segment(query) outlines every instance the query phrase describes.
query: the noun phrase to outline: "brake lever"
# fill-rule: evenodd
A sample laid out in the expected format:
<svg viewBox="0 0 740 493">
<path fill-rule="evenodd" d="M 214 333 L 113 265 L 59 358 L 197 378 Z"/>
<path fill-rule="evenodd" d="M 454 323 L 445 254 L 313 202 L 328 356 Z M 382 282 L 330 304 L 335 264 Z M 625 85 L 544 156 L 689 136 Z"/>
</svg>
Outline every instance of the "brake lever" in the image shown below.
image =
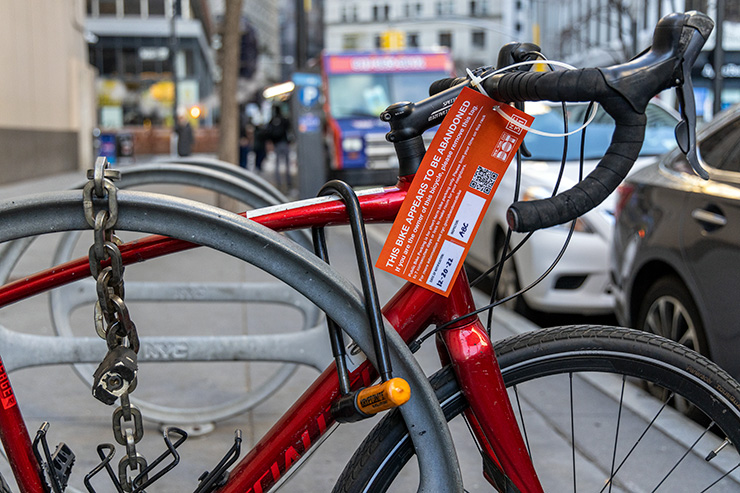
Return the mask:
<svg viewBox="0 0 740 493">
<path fill-rule="evenodd" d="M 679 103 L 679 110 L 681 119 L 675 128 L 675 137 L 679 148 L 685 155 L 687 160 L 695 172 L 702 178 L 706 180 L 709 176 L 706 170 L 701 166 L 698 154 L 698 149 L 696 143 L 696 107 L 694 98 L 693 85 L 690 73 L 691 67 L 684 63 L 682 69 L 683 83 L 676 87 L 677 98 Z"/>
<path fill-rule="evenodd" d="M 711 26 L 707 29 L 706 25 L 694 26 L 700 32 L 701 36 L 692 36 L 684 53 L 680 68 L 679 80 L 676 89 L 681 119 L 675 129 L 675 136 L 679 148 L 686 156 L 687 160 L 696 174 L 705 180 L 709 178 L 708 172 L 701 165 L 696 140 L 696 109 L 691 72 L 693 64 L 711 30 Z"/>
</svg>

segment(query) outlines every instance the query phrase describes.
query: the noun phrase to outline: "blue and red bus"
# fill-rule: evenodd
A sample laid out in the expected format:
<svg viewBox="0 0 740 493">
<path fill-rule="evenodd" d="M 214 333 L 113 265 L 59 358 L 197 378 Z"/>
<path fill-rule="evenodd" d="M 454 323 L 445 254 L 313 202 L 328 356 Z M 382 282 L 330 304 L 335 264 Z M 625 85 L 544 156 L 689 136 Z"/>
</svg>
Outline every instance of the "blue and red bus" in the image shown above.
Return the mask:
<svg viewBox="0 0 740 493">
<path fill-rule="evenodd" d="M 407 51 L 391 53 L 385 52 L 323 54 L 322 61 L 326 101 L 325 105 L 330 151 L 330 177 L 344 180 L 354 185 L 394 183 L 397 176 L 397 164 L 393 147 L 384 140 L 389 129 L 387 123 L 380 121 L 379 115 L 390 104 L 400 101 L 416 101 L 427 95 L 429 86 L 433 81 L 453 75 L 454 67 L 448 51 L 422 52 Z"/>
</svg>

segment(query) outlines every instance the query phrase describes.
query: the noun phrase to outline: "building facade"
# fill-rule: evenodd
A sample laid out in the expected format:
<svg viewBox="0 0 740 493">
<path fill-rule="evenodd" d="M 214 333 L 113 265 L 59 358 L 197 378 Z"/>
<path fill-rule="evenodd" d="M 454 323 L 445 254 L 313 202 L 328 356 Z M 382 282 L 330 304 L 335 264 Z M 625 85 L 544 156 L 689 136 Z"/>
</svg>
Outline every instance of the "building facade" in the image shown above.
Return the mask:
<svg viewBox="0 0 740 493">
<path fill-rule="evenodd" d="M 97 82 L 98 122 L 101 129 L 116 129 L 128 126 L 172 126 L 174 115 L 175 86 L 177 90 L 177 110 L 186 111 L 196 105 L 201 105 L 206 124 L 213 111 L 216 67 L 210 44 L 213 31 L 208 4 L 202 0 L 180 0 L 180 13 L 173 18 L 174 0 L 86 0 L 86 27 L 89 43 L 89 61 L 98 71 Z"/>
<path fill-rule="evenodd" d="M 499 47 L 509 41 L 529 41 L 532 37 L 532 27 L 527 15 L 529 2 L 514 0 L 408 0 L 393 2 L 386 0 L 324 0 L 325 47 L 328 52 L 349 51 L 368 51 L 381 49 L 389 36 L 396 38 L 399 48 L 419 50 L 442 47 L 449 48 L 459 72 L 467 68 L 495 64 Z"/>
<path fill-rule="evenodd" d="M 712 0 L 551 0 L 544 2 L 533 0 L 530 5 L 532 21 L 541 28 L 543 47 L 547 47 L 548 56 L 562 60 L 577 66 L 598 66 L 624 62 L 651 45 L 653 30 L 659 19 L 670 13 L 697 10 L 705 13 L 715 20 L 722 19 L 722 50 L 723 54 L 722 73 L 722 108 L 740 101 L 740 2 L 727 0 L 720 2 Z M 696 64 L 692 75 L 697 103 L 697 113 L 707 119 L 711 118 L 713 111 L 715 69 L 713 65 L 717 28 L 707 42 Z M 717 7 L 724 3 L 724 11 L 720 17 Z"/>
<path fill-rule="evenodd" d="M 85 6 L 83 1 L 50 2 L 38 0 L 0 2 L 0 58 L 3 68 L 3 75 L 0 79 L 0 148 L 0 184 L 88 167 L 92 164 L 92 130 L 94 119 L 94 74 L 87 62 L 87 52 L 83 32 Z"/>
<path fill-rule="evenodd" d="M 240 26 L 242 34 L 242 68 L 247 65 L 249 69 L 240 71 L 237 99 L 241 105 L 250 101 L 267 86 L 279 81 L 281 77 L 281 55 L 280 2 L 257 0 L 242 0 L 242 16 Z M 225 9 L 224 0 L 208 0 L 217 26 L 221 24 Z"/>
</svg>

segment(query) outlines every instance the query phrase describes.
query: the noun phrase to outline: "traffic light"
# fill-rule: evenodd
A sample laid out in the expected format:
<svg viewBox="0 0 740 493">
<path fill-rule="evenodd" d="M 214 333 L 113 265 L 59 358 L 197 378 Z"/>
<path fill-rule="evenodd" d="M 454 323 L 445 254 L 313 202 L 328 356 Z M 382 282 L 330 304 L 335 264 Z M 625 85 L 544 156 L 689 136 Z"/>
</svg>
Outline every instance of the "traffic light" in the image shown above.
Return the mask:
<svg viewBox="0 0 740 493">
<path fill-rule="evenodd" d="M 400 50 L 405 48 L 405 36 L 403 32 L 398 30 L 389 30 L 382 33 L 380 37 L 380 44 L 382 49 L 389 50 Z"/>
</svg>

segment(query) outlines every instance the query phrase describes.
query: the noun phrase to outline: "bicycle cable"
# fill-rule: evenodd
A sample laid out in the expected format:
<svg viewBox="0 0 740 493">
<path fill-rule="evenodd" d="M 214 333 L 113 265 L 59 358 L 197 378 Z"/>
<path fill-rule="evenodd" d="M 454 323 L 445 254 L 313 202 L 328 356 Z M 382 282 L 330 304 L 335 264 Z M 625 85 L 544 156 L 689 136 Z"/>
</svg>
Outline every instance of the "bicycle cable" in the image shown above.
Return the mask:
<svg viewBox="0 0 740 493">
<path fill-rule="evenodd" d="M 560 186 L 564 173 L 567 160 L 569 137 L 569 125 L 567 113 L 567 107 L 565 102 L 561 102 L 561 106 L 563 114 L 563 125 L 564 129 L 563 138 L 563 150 L 560 169 L 553 189 L 552 196 L 556 195 Z M 507 232 L 502 246 L 501 259 L 498 263 L 491 292 L 490 304 L 494 303 L 500 280 L 503 272 L 504 262 L 512 257 L 506 255 L 510 242 L 512 233 L 511 228 L 507 228 Z M 521 190 L 521 179 L 522 157 L 519 150 L 516 155 L 517 157 L 517 169 L 516 182 L 514 194 L 514 200 L 518 200 Z M 493 309 L 496 305 L 489 307 L 486 325 L 486 331 L 490 339 L 492 329 Z M 547 271 L 545 275 L 550 272 L 559 261 L 563 254 L 564 248 Z M 547 61 L 545 55 L 539 52 L 530 52 L 534 55 Z M 526 290 L 530 289 L 540 282 L 544 277 L 542 276 L 529 286 Z M 531 237 L 532 232 L 523 239 L 517 247 L 518 248 Z M 549 70 L 554 70 L 552 65 L 548 63 Z M 543 135 L 553 135 L 551 134 L 539 133 Z M 565 248 L 569 239 L 567 237 Z"/>
<path fill-rule="evenodd" d="M 528 286 L 505 298 L 492 302 L 485 306 L 472 311 L 447 322 L 433 329 L 409 344 L 411 351 L 416 352 L 427 339 L 441 331 L 470 317 L 477 315 L 486 311 L 492 311 L 495 307 L 506 303 L 512 300 L 533 288 L 547 277 L 561 260 L 569 244 L 575 229 L 577 219 L 572 221 L 567 236 L 559 253 L 545 272 Z M 583 173 L 585 150 L 585 127 L 582 127 L 581 134 L 579 165 L 579 180 L 583 178 Z M 558 188 L 564 172 L 565 161 L 567 154 L 567 135 L 564 139 L 564 151 L 561 163 L 561 169 L 555 185 L 553 194 L 557 193 Z M 529 233 L 515 248 L 519 248 L 524 242 L 530 238 L 532 233 Z M 488 273 L 505 260 L 510 259 L 510 254 L 491 268 Z M 567 133 L 567 114 L 564 110 L 564 124 Z M 585 115 L 588 115 L 594 103 L 591 101 Z M 490 338 L 491 327 L 489 324 L 486 328 Z M 492 291 L 492 300 L 495 295 L 495 286 Z M 492 314 L 488 319 L 492 321 Z"/>
</svg>

